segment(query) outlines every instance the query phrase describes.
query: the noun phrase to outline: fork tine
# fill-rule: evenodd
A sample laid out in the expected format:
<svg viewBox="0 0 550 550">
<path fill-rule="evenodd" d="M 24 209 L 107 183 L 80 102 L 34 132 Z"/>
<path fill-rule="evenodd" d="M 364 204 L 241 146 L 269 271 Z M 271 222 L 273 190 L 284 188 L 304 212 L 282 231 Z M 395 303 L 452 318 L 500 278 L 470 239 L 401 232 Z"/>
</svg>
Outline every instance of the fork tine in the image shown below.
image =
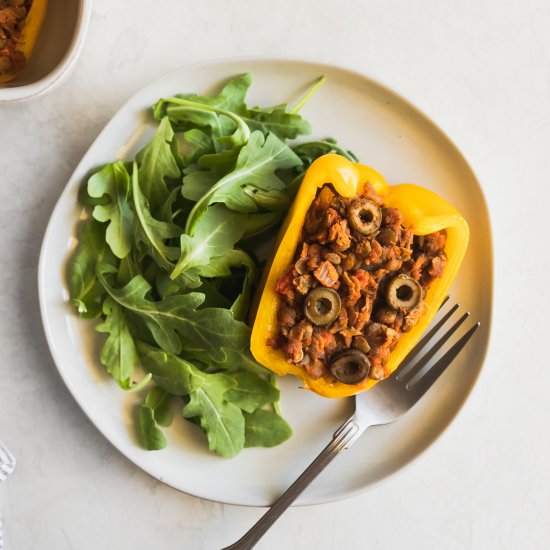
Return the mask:
<svg viewBox="0 0 550 550">
<path fill-rule="evenodd" d="M 410 384 L 412 379 L 422 370 L 447 341 L 456 331 L 465 320 L 470 316 L 470 312 L 468 310 L 448 331 L 442 335 L 421 358 L 403 373 L 398 374 L 397 379 L 403 382 L 407 379 L 409 380 L 406 384 Z M 456 311 L 456 308 L 453 308 L 452 312 Z"/>
<path fill-rule="evenodd" d="M 439 350 L 446 340 L 436 342 L 432 347 L 435 351 L 429 351 L 423 358 L 416 362 L 414 361 L 420 352 L 426 349 L 429 341 L 438 333 L 460 306 L 459 304 L 455 304 L 426 334 L 417 344 L 407 356 L 396 373 L 396 380 L 402 380 L 413 374 L 413 370 L 417 372 L 421 368 L 425 365 L 428 360 Z M 452 334 L 469 315 L 469 312 L 463 315 L 461 319 L 442 337 L 448 339 Z"/>
<path fill-rule="evenodd" d="M 460 352 L 463 349 L 480 325 L 481 323 L 477 322 L 422 376 L 414 384 L 408 383 L 406 388 L 416 395 L 416 399 L 419 399 L 432 385 L 453 361 Z"/>
</svg>

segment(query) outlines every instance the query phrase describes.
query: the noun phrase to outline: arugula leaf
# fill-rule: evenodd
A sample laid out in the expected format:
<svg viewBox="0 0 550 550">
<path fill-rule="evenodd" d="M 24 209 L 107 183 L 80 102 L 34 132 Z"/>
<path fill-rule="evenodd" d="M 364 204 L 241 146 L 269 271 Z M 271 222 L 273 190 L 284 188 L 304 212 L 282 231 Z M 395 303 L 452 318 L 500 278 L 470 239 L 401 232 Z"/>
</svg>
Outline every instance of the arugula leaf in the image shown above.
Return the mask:
<svg viewBox="0 0 550 550">
<path fill-rule="evenodd" d="M 258 206 L 252 197 L 243 190 L 243 186 L 251 185 L 265 191 L 285 189 L 286 185 L 277 175 L 275 171 L 291 168 L 301 164 L 299 157 L 282 141 L 273 134 L 269 134 L 266 138 L 260 131 L 256 131 L 251 134 L 249 141 L 240 151 L 235 169 L 220 180 L 205 193 L 197 202 L 190 213 L 186 225 L 186 233 L 192 234 L 196 225 L 210 204 L 218 202 L 225 203 L 228 208 L 242 212 L 254 212 L 258 210 Z"/>
<path fill-rule="evenodd" d="M 184 164 L 187 166 L 199 161 L 203 155 L 213 153 L 214 149 L 212 138 L 205 132 L 196 128 L 183 132 L 183 137 L 186 143 L 192 147 L 192 153 L 184 157 Z"/>
<path fill-rule="evenodd" d="M 95 271 L 97 263 L 105 260 L 111 263 L 115 261 L 114 256 L 105 241 L 105 224 L 100 223 L 93 219 L 89 219 L 82 223 L 79 228 L 78 245 L 71 259 L 68 271 L 68 282 L 72 304 L 76 307 L 81 317 L 86 318 L 97 318 L 101 313 L 101 305 L 100 298 L 105 292 L 103 288 L 99 283 Z"/>
<path fill-rule="evenodd" d="M 138 275 L 133 278 L 121 289 L 116 289 L 110 286 L 104 276 L 112 271 L 111 266 L 104 264 L 99 264 L 97 273 L 99 280 L 110 296 L 124 308 L 141 318 L 151 333 L 156 342 L 164 349 L 177 354 L 181 352 L 182 346 L 177 329 L 177 315 L 173 315 L 171 310 L 165 306 L 159 308 L 156 302 L 148 300 L 146 296 L 151 292 L 151 286 L 142 275 Z M 195 299 L 195 304 L 198 305 L 199 301 Z"/>
<path fill-rule="evenodd" d="M 172 414 L 170 406 L 171 402 L 171 394 L 162 388 L 155 385 L 147 394 L 145 400 L 145 405 L 154 411 L 154 418 L 157 424 L 166 427 L 170 426 L 172 422 Z"/>
<path fill-rule="evenodd" d="M 183 409 L 182 413 L 185 418 L 197 419 L 200 425 L 207 435 L 210 449 L 224 457 L 230 457 L 236 455 L 244 447 L 244 417 L 239 407 L 227 401 L 225 397 L 226 392 L 235 387 L 236 383 L 231 377 L 222 373 L 209 374 L 201 371 L 191 363 L 173 355 L 139 343 L 140 353 L 144 366 L 151 371 L 156 382 L 167 391 L 174 394 L 188 396 L 189 401 Z"/>
<path fill-rule="evenodd" d="M 317 88 L 319 83 L 315 84 L 308 92 L 301 102 L 297 105 L 298 109 L 287 110 L 287 104 L 282 104 L 266 108 L 256 107 L 248 109 L 245 103 L 245 97 L 251 82 L 250 74 L 245 74 L 229 81 L 219 94 L 213 97 L 205 97 L 192 94 L 178 94 L 177 98 L 185 99 L 220 109 L 232 111 L 238 114 L 251 130 L 260 130 L 265 134 L 272 132 L 282 139 L 294 139 L 299 135 L 308 135 L 311 131 L 310 124 L 297 114 L 299 109 Z M 192 122 L 203 125 L 207 125 L 204 120 L 199 120 L 191 117 L 186 109 L 175 105 L 167 105 L 163 102 L 155 105 L 155 115 L 159 120 L 164 114 L 168 114 L 175 123 Z"/>
<path fill-rule="evenodd" d="M 230 309 L 234 319 L 245 322 L 247 318 L 249 308 L 252 298 L 252 293 L 257 277 L 257 271 L 256 266 L 251 257 L 243 251 L 235 249 L 226 255 L 228 262 L 234 267 L 239 265 L 244 266 L 246 273 L 242 288 L 242 292 L 238 295 Z"/>
<path fill-rule="evenodd" d="M 138 361 L 137 354 L 133 338 L 129 330 L 127 322 L 121 307 L 117 302 L 110 298 L 106 298 L 103 304 L 103 313 L 105 316 L 105 321 L 95 327 L 98 332 L 107 333 L 108 337 L 103 346 L 100 356 L 100 361 L 122 388 L 126 390 L 130 388 L 130 378 L 134 371 L 134 367 Z"/>
<path fill-rule="evenodd" d="M 290 111 L 292 113 L 298 113 L 317 91 L 321 87 L 322 87 L 326 80 L 326 76 L 321 76 L 308 88 L 306 92 L 294 106 Z"/>
<path fill-rule="evenodd" d="M 182 413 L 185 418 L 193 418 L 198 417 L 201 426 L 207 436 L 210 450 L 216 452 L 222 456 L 228 458 L 234 456 L 240 452 L 244 446 L 245 440 L 245 423 L 243 415 L 239 407 L 225 400 L 224 395 L 234 384 L 233 379 L 223 373 L 210 374 L 202 387 L 190 394 L 190 401 L 184 408 Z"/>
<path fill-rule="evenodd" d="M 162 221 L 169 223 L 173 223 L 177 225 L 176 220 L 180 214 L 184 214 L 186 216 L 191 207 L 185 200 L 181 198 L 181 185 L 174 188 L 170 193 L 166 201 L 157 212 L 157 216 L 161 222 Z"/>
<path fill-rule="evenodd" d="M 240 150 L 239 146 L 219 153 L 203 155 L 196 164 L 186 169 L 183 180 L 182 195 L 186 198 L 193 201 L 198 201 L 209 189 L 229 172 L 233 171 L 237 161 Z"/>
<path fill-rule="evenodd" d="M 130 182 L 128 173 L 123 163 L 119 161 L 112 164 L 108 164 L 90 178 L 88 182 L 88 193 L 91 197 L 100 198 L 106 195 L 110 198 L 109 203 L 96 205 L 93 210 L 93 217 L 100 222 L 109 222 L 106 231 L 106 241 L 115 255 L 119 258 L 124 258 L 130 253 L 132 242 L 134 216 L 129 203 L 130 189 Z"/>
<path fill-rule="evenodd" d="M 289 207 L 293 200 L 298 187 L 294 188 L 292 184 L 283 190 L 273 189 L 265 190 L 254 185 L 248 184 L 244 184 L 241 186 L 242 192 L 253 200 L 257 207 L 272 211 L 283 210 Z"/>
<path fill-rule="evenodd" d="M 142 444 L 148 450 L 161 450 L 167 446 L 167 442 L 166 438 L 162 432 L 158 427 L 155 418 L 153 409 L 145 405 L 141 405 L 139 408 L 139 433 Z"/>
<path fill-rule="evenodd" d="M 165 391 L 173 395 L 185 396 L 201 387 L 203 384 L 204 374 L 191 363 L 177 356 L 139 341 L 137 341 L 137 347 L 142 365 L 147 371 L 152 373 L 154 381 Z"/>
<path fill-rule="evenodd" d="M 215 367 L 219 369 L 223 369 L 233 373 L 237 370 L 245 370 L 262 375 L 267 374 L 267 369 L 258 363 L 254 358 L 249 349 L 243 350 L 237 350 L 233 348 L 224 348 L 225 356 L 223 362 L 217 362 L 207 355 L 203 351 L 191 350 L 186 349 L 185 353 L 190 357 L 206 363 L 210 362 Z"/>
<path fill-rule="evenodd" d="M 130 280 L 141 272 L 140 267 L 133 254 L 131 254 L 120 260 L 116 281 L 118 286 L 127 284 Z M 94 275 L 98 264 L 102 262 L 102 258 L 98 258 L 94 266 Z M 115 262 L 105 259 L 105 263 L 112 265 Z M 103 286 L 98 282 L 99 286 L 104 290 Z"/>
<path fill-rule="evenodd" d="M 227 83 L 218 96 L 211 97 L 199 96 L 195 94 L 179 94 L 175 97 L 161 99 L 153 107 L 154 116 L 158 120 L 166 115 L 179 131 L 196 128 L 207 130 L 208 128 L 212 136 L 214 148 L 218 151 L 222 150 L 222 144 L 232 146 L 240 146 L 248 141 L 250 134 L 250 129 L 244 121 L 237 113 L 240 107 L 244 107 L 244 98 L 251 81 L 250 75 L 242 75 Z"/>
<path fill-rule="evenodd" d="M 168 116 L 173 124 L 180 130 L 189 130 L 197 127 L 209 131 L 212 136 L 213 145 L 216 151 L 221 151 L 220 144 L 224 143 L 235 146 L 241 145 L 247 141 L 250 133 L 248 126 L 237 113 L 244 107 L 244 99 L 251 82 L 250 74 L 243 74 L 229 81 L 217 96 L 211 97 L 201 96 L 194 94 L 179 94 L 173 98 L 161 99 L 153 107 L 154 116 L 159 120 L 164 116 Z"/>
<path fill-rule="evenodd" d="M 220 288 L 222 280 L 214 278 L 214 279 L 203 278 L 201 281 L 201 286 L 197 288 L 197 292 L 202 292 L 205 296 L 205 300 L 201 306 L 202 307 L 213 307 L 230 309 L 232 305 L 232 301 L 227 296 L 223 294 Z"/>
<path fill-rule="evenodd" d="M 234 319 L 230 311 L 219 308 L 196 309 L 204 302 L 204 295 L 196 292 L 180 295 L 173 295 L 156 302 L 145 298 L 151 290 L 150 284 L 140 275 L 133 278 L 125 287 L 118 289 L 111 287 L 104 276 L 111 270 L 110 266 L 100 265 L 98 269 L 99 280 L 106 290 L 120 305 L 141 317 L 151 332 L 154 339 L 161 348 L 177 355 L 186 347 L 203 349 L 206 356 L 216 363 L 227 361 L 227 349 L 240 353 L 246 351 L 249 345 L 250 329 L 247 325 Z"/>
<path fill-rule="evenodd" d="M 235 244 L 244 235 L 246 216 L 228 209 L 219 203 L 208 209 L 204 216 L 197 223 L 193 236 L 182 234 L 180 240 L 181 256 L 171 275 L 172 280 L 191 268 L 199 266 L 205 266 L 213 259 L 230 252 Z"/>
<path fill-rule="evenodd" d="M 193 342 L 192 335 L 186 343 L 182 352 L 185 356 L 177 358 L 184 360 L 196 361 L 213 367 L 231 372 L 242 370 L 256 373 L 264 376 L 268 371 L 254 359 L 248 346 L 243 349 L 239 349 L 241 345 L 237 342 L 233 342 L 233 348 L 228 345 L 219 350 L 223 353 L 215 353 L 209 348 L 205 349 L 203 344 Z M 242 330 L 248 334 L 247 338 L 249 339 L 250 329 L 245 325 L 241 324 Z M 198 311 L 212 311 L 216 310 L 223 311 L 223 308 L 205 308 Z M 169 387 L 164 385 L 158 379 L 158 371 L 156 382 L 169 391 L 171 391 Z M 143 363 L 142 349 L 138 347 L 138 350 Z M 169 370 L 175 368 L 173 364 L 166 367 Z M 148 339 L 147 335 L 141 335 L 142 338 Z M 153 337 L 154 342 L 159 345 L 156 339 Z M 148 364 L 148 371 L 152 367 Z M 140 320 L 144 319 L 138 316 Z"/>
<path fill-rule="evenodd" d="M 280 392 L 273 385 L 256 374 L 251 372 L 245 372 L 232 375 L 237 384 L 236 388 L 228 390 L 225 398 L 239 407 L 246 412 L 251 413 L 260 408 L 279 399 Z"/>
<path fill-rule="evenodd" d="M 245 97 L 252 80 L 251 75 L 246 73 L 229 80 L 223 87 L 219 94 L 213 97 L 201 96 L 194 94 L 177 94 L 177 98 L 185 99 L 215 108 L 231 111 L 237 111 L 243 106 Z M 159 120 L 166 115 L 166 109 L 171 106 L 166 104 L 164 99 L 160 99 L 153 107 L 154 117 Z M 172 110 L 177 112 L 177 108 Z"/>
<path fill-rule="evenodd" d="M 240 115 L 248 125 L 252 131 L 259 130 L 266 135 L 271 132 L 281 139 L 294 139 L 301 135 L 306 135 L 312 132 L 310 124 L 299 115 L 294 113 L 287 112 L 287 105 L 283 104 L 267 108 L 254 107 L 245 114 Z"/>
<path fill-rule="evenodd" d="M 139 382 L 134 381 L 132 382 L 132 386 L 128 389 L 128 393 L 135 393 L 139 392 L 149 385 L 151 381 L 152 377 L 151 373 L 147 373 Z"/>
<path fill-rule="evenodd" d="M 326 154 L 334 153 L 342 156 L 353 162 L 358 162 L 357 158 L 351 151 L 347 151 L 338 146 L 337 141 L 332 138 L 325 138 L 327 139 L 300 143 L 293 147 L 293 151 L 297 154 L 302 161 L 303 165 L 303 171 L 307 170 L 314 160 Z"/>
<path fill-rule="evenodd" d="M 194 267 L 189 269 L 177 277 L 175 280 L 180 290 L 196 289 L 201 286 L 202 282 L 200 275 L 200 268 Z"/>
<path fill-rule="evenodd" d="M 181 175 L 180 168 L 173 153 L 172 144 L 176 143 L 173 130 L 167 117 L 163 117 L 152 139 L 138 154 L 136 158 L 139 165 L 139 176 L 141 188 L 145 196 L 149 201 L 153 208 L 158 208 L 165 202 L 168 197 L 169 193 L 165 180 L 167 178 L 178 179 Z"/>
<path fill-rule="evenodd" d="M 164 241 L 173 238 L 179 237 L 182 232 L 178 225 L 157 220 L 151 214 L 148 201 L 142 192 L 140 184 L 138 180 L 138 172 L 136 163 L 134 162 L 132 177 L 132 188 L 133 202 L 139 224 L 136 226 L 141 230 L 138 237 L 139 242 L 145 242 L 149 253 L 161 268 L 170 271 L 173 269 L 173 263 L 180 254 L 177 248 L 167 246 Z"/>
<path fill-rule="evenodd" d="M 196 202 L 218 181 L 224 176 L 221 173 L 215 170 L 203 170 L 195 169 L 195 170 L 186 174 L 183 179 L 182 194 L 186 199 Z"/>
<path fill-rule="evenodd" d="M 262 212 L 249 214 L 245 228 L 244 238 L 251 238 L 259 235 L 268 229 L 270 229 L 277 225 L 284 217 L 286 213 L 283 209 L 282 211 Z"/>
<path fill-rule="evenodd" d="M 104 166 L 95 169 L 89 172 L 88 176 L 81 184 L 78 191 L 78 202 L 88 210 L 91 211 L 96 205 L 101 204 L 108 204 L 110 199 L 107 195 L 98 198 L 92 197 L 88 194 L 88 180 L 94 175 L 100 171 Z"/>
<path fill-rule="evenodd" d="M 250 256 L 244 251 L 237 249 L 232 249 L 222 256 L 212 259 L 209 264 L 202 267 L 201 274 L 206 277 L 227 277 L 231 275 L 231 268 L 238 267 L 244 267 L 246 270 L 246 275 L 243 282 L 242 291 L 236 299 L 230 309 L 235 319 L 245 321 L 247 312 L 251 297 L 252 288 L 256 280 L 257 274 L 256 265 Z"/>
<path fill-rule="evenodd" d="M 281 444 L 292 436 L 292 430 L 288 423 L 280 416 L 276 412 L 262 409 L 258 409 L 251 413 L 244 412 L 245 424 L 245 447 L 272 447 Z"/>
</svg>

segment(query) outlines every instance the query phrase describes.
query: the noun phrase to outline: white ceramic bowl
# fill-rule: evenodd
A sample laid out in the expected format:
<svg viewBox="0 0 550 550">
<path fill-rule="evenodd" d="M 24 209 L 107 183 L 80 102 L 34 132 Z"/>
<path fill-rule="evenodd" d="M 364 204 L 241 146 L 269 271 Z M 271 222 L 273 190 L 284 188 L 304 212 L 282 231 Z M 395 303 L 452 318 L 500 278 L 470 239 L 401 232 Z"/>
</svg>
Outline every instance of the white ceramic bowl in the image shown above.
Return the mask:
<svg viewBox="0 0 550 550">
<path fill-rule="evenodd" d="M 0 85 L 0 104 L 26 100 L 39 97 L 63 81 L 74 65 L 82 48 L 90 19 L 92 0 L 48 0 L 46 15 L 34 51 L 26 68 L 13 81 L 6 84 Z"/>
</svg>

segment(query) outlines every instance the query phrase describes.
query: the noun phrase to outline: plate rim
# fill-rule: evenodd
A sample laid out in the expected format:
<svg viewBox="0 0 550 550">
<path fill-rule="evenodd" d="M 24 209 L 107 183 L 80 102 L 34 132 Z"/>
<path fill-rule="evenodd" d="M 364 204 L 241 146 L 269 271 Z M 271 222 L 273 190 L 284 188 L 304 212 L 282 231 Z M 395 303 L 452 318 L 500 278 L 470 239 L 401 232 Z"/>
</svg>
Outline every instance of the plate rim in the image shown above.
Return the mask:
<svg viewBox="0 0 550 550">
<path fill-rule="evenodd" d="M 213 502 L 238 506 L 268 508 L 269 504 L 259 504 L 227 498 L 213 498 L 177 487 L 161 476 L 155 474 L 133 461 L 116 441 L 97 426 L 92 414 L 70 381 L 60 364 L 51 327 L 47 325 L 45 284 L 46 276 L 45 266 L 47 258 L 46 250 L 54 220 L 64 197 L 72 188 L 71 182 L 84 163 L 88 153 L 111 127 L 116 119 L 144 90 L 173 75 L 186 71 L 231 63 L 259 62 L 274 63 L 290 63 L 296 65 L 305 65 L 345 72 L 352 76 L 366 81 L 395 97 L 409 109 L 439 132 L 468 171 L 477 184 L 483 208 L 487 216 L 488 224 L 486 237 L 490 252 L 488 269 L 489 293 L 487 325 L 487 336 L 480 354 L 480 367 L 472 378 L 470 385 L 446 424 L 433 439 L 417 452 L 412 455 L 390 473 L 375 481 L 331 496 L 311 498 L 305 502 L 298 500 L 291 505 L 297 507 L 323 504 L 348 499 L 371 490 L 405 472 L 431 449 L 449 429 L 477 386 L 479 377 L 483 369 L 491 343 L 494 311 L 494 243 L 490 212 L 484 190 L 475 171 L 445 129 L 422 110 L 396 90 L 384 82 L 348 65 L 316 60 L 305 56 L 282 56 L 251 55 L 214 58 L 187 64 L 166 72 L 150 80 L 130 95 L 111 117 L 87 148 L 78 162 L 58 197 L 49 217 L 40 249 L 37 273 L 37 283 L 41 320 L 49 351 L 58 372 L 72 397 L 100 434 L 135 466 L 153 478 L 178 491 L 190 496 Z M 327 436 L 327 444 L 331 436 L 330 432 Z"/>
</svg>

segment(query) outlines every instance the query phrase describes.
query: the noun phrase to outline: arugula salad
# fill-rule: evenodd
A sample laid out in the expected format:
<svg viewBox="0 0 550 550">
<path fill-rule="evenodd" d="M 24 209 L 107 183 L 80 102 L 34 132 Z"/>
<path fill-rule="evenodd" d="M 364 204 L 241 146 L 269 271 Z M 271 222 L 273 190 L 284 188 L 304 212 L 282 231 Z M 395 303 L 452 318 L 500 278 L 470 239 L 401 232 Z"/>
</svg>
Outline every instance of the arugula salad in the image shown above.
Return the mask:
<svg viewBox="0 0 550 550">
<path fill-rule="evenodd" d="M 293 433 L 278 407 L 279 391 L 272 376 L 251 356 L 248 311 L 262 265 L 258 259 L 258 247 L 274 236 L 287 212 L 307 168 L 319 156 L 334 151 L 356 161 L 352 153 L 342 150 L 333 139 L 296 143 L 294 139 L 312 132 L 309 123 L 298 113 L 325 79 L 320 78 L 292 108 L 282 104 L 267 108 L 247 106 L 244 100 L 252 78 L 248 73 L 232 79 L 212 98 L 187 93 L 159 100 L 151 109 L 157 125 L 151 140 L 131 162 L 116 161 L 99 168 L 80 189 L 79 199 L 88 214 L 78 227 L 78 245 L 69 261 L 68 278 L 71 300 L 81 317 L 100 320 L 95 329 L 105 335 L 99 360 L 123 390 L 143 394 L 136 424 L 143 447 L 154 451 L 168 445 L 162 428 L 170 425 L 175 410 L 200 427 L 207 437 L 210 450 L 224 457 L 233 457 L 245 447 L 279 445 Z"/>
</svg>

